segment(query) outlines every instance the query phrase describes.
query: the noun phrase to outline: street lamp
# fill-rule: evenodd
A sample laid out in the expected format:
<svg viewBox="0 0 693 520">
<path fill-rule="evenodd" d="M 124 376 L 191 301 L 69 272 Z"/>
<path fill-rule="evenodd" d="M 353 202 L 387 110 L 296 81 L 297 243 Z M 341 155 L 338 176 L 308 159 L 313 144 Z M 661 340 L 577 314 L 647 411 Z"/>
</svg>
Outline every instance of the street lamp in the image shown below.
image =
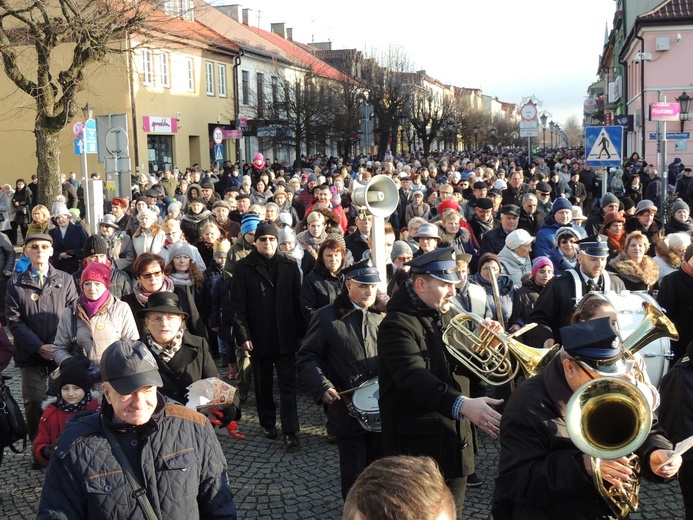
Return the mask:
<svg viewBox="0 0 693 520">
<path fill-rule="evenodd" d="M 478 143 L 477 138 L 478 140 L 479 127 L 480 126 L 476 125 L 473 127 L 474 137 L 474 149 L 475 151 L 478 150 Z"/>
<path fill-rule="evenodd" d="M 498 132 L 496 127 L 491 127 L 489 131 L 490 140 L 492 144 Z"/>
<path fill-rule="evenodd" d="M 684 90 L 680 97 L 674 99 L 680 103 L 681 131 L 682 133 L 684 130 L 684 122 L 688 119 L 688 115 L 693 98 L 688 95 Z"/>
<path fill-rule="evenodd" d="M 455 151 L 455 141 L 456 127 L 456 123 L 454 120 L 450 119 L 447 123 L 448 134 L 450 135 L 451 147 L 451 151 Z"/>
<path fill-rule="evenodd" d="M 548 114 L 545 110 L 539 117 L 542 128 L 543 142 L 543 147 L 545 150 L 546 146 L 546 141 L 545 137 Z"/>
<path fill-rule="evenodd" d="M 554 146 L 554 133 L 556 124 L 552 121 L 551 120 L 549 124 L 550 132 L 550 145 L 552 149 Z"/>
<path fill-rule="evenodd" d="M 405 114 L 401 113 L 399 116 L 400 138 L 400 152 L 403 156 L 404 150 L 404 126 L 406 122 L 407 119 Z"/>
</svg>

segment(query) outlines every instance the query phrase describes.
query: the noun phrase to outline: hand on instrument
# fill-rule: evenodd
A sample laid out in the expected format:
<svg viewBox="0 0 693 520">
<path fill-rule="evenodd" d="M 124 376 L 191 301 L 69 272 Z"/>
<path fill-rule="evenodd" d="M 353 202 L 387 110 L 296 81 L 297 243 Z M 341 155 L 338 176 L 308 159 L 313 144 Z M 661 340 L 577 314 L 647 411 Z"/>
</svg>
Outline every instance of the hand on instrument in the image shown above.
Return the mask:
<svg viewBox="0 0 693 520">
<path fill-rule="evenodd" d="M 322 401 L 326 404 L 331 404 L 338 400 L 342 400 L 336 389 L 332 388 L 331 388 L 326 391 L 325 392 L 322 397 Z"/>
<path fill-rule="evenodd" d="M 253 345 L 252 341 L 246 341 L 241 345 L 241 349 L 247 352 L 251 352 L 253 349 Z"/>
<path fill-rule="evenodd" d="M 632 473 L 629 463 L 629 458 L 624 456 L 617 459 L 610 460 L 600 459 L 600 465 L 601 479 L 615 486 L 620 489 L 623 483 L 628 481 Z M 592 467 L 592 459 L 589 455 L 583 454 L 583 461 L 588 474 L 591 476 L 593 474 Z"/>
<path fill-rule="evenodd" d="M 674 455 L 674 450 L 669 450 L 660 449 L 653 452 L 652 453 L 649 460 L 651 470 L 657 475 L 663 478 L 673 478 L 678 472 L 682 463 L 682 457 L 679 455 Z M 660 468 L 660 467 L 664 462 L 668 462 Z"/>
<path fill-rule="evenodd" d="M 552 348 L 555 344 L 555 340 L 551 338 L 550 338 L 544 341 L 543 348 Z"/>
<path fill-rule="evenodd" d="M 482 397 L 478 398 L 466 398 L 463 403 L 460 412 L 479 428 L 493 438 L 497 438 L 500 432 L 500 426 L 501 414 L 490 406 L 497 406 L 502 404 L 503 400 L 494 399 L 487 397 Z"/>
</svg>

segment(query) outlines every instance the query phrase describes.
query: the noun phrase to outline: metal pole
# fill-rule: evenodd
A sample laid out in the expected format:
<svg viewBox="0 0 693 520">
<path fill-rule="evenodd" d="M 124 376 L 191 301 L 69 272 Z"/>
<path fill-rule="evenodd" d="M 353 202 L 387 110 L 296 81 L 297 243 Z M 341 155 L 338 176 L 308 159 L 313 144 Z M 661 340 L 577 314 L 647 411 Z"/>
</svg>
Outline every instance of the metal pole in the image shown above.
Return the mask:
<svg viewBox="0 0 693 520">
<path fill-rule="evenodd" d="M 531 142 L 531 137 L 529 137 L 527 138 L 528 146 L 528 162 L 531 162 L 532 157 Z"/>
<path fill-rule="evenodd" d="M 662 223 L 666 224 L 667 216 L 665 210 L 665 203 L 668 192 L 668 179 L 667 156 L 667 141 L 666 134 L 667 130 L 665 121 L 661 121 L 659 125 L 661 150 L 660 157 L 661 188 L 660 199 L 661 200 L 660 211 Z M 661 102 L 665 102 L 666 98 L 660 90 L 659 97 Z"/>
</svg>

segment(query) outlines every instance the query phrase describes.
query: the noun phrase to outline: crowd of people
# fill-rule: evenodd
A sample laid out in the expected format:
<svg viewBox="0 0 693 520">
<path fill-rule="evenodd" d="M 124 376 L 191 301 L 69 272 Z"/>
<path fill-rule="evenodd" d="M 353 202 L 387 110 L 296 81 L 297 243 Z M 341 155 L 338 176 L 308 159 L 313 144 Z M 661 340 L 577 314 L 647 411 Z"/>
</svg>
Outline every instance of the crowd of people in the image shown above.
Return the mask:
<svg viewBox="0 0 693 520">
<path fill-rule="evenodd" d="M 33 449 L 32 468 L 50 464 L 48 476 L 59 481 L 44 488 L 40 511 L 47 518 L 59 511 L 85 518 L 93 508 L 116 507 L 114 497 L 77 503 L 52 495 L 79 491 L 62 487 L 89 474 L 82 459 L 110 442 L 112 433 L 129 443 L 133 431 L 158 437 L 155 459 L 193 440 L 169 438 L 150 427 L 183 420 L 185 434 L 209 437 L 204 421 L 175 407 L 186 402 L 186 389 L 192 382 L 226 373 L 237 389 L 237 401 L 215 419 L 222 427 L 237 419 L 252 383 L 262 435 L 269 440 L 280 439 L 287 452 L 301 450 L 297 394 L 299 380 L 325 412 L 328 441 L 338 444 L 343 499 L 368 465 L 386 456 L 427 456 L 437 463 L 461 517 L 466 487 L 483 485 L 474 470 L 478 432 L 500 438 L 501 458 L 494 496 L 493 518 L 553 518 L 559 509 L 566 518 L 607 518 L 610 509 L 592 484 L 592 467 L 565 433 L 565 403 L 584 381 L 614 375 L 630 381 L 645 394 L 656 416 L 659 402 L 668 419 L 655 424 L 639 451 L 646 478 L 659 482 L 675 477 L 682 463 L 671 444 L 693 434 L 683 389 L 690 393 L 690 356 L 693 273 L 692 169 L 672 162 L 670 194 L 661 198 L 658 170 L 634 154 L 619 169 L 588 168 L 582 149 L 551 150 L 530 159 L 521 149 L 387 156 L 384 161 L 303 156 L 290 167 L 257 154 L 252 163 L 203 170 L 197 166 L 136 176 L 132 196 L 108 200 L 108 212 L 91 229 L 80 217 L 79 182 L 64 175 L 62 193 L 50 209 L 38 203 L 22 179 L 0 195 L 1 322 L 10 329 L 15 344 L 0 339 L 20 370 L 24 407 Z M 632 376 L 615 319 L 580 315 L 586 294 L 640 291 L 657 300 L 680 334 L 672 344 L 677 384 L 664 384 L 661 397 L 638 358 L 640 379 Z M 472 313 L 475 333 L 521 334 L 517 339 L 531 347 L 552 349 L 542 374 L 492 389 L 449 354 L 442 336 L 460 310 Z M 379 175 L 389 176 L 397 188 L 396 208 L 385 221 L 384 244 L 373 244 L 373 216 L 352 203 L 352 188 Z M 213 464 L 205 476 L 219 481 L 189 489 L 229 518 L 235 513 L 224 460 Z M 379 388 L 379 425 L 364 421 L 354 400 L 355 390 L 376 377 Z M 168 491 L 160 496 L 147 492 L 156 512 L 180 518 L 190 510 Z M 606 463 L 604 480 L 617 487 L 631 475 L 622 458 Z M 373 267 L 371 247 L 382 248 L 386 258 L 385 274 Z M 688 517 L 693 519 L 692 484 L 681 478 Z M 162 477 L 144 468 L 136 477 L 156 488 Z M 127 460 L 139 469 L 146 452 L 125 448 Z M 202 460 L 219 455 L 219 447 L 194 445 Z M 15 262 L 13 229 L 24 236 L 23 255 Z M 73 414 L 86 410 L 99 412 L 77 422 L 61 437 Z M 99 468 L 104 472 L 122 462 L 115 449 Z M 688 455 L 680 471 L 690 475 L 693 460 Z M 92 435 L 98 439 L 81 446 L 77 441 Z M 96 478 L 88 486 L 113 485 Z M 277 380 L 279 410 L 273 398 Z"/>
</svg>

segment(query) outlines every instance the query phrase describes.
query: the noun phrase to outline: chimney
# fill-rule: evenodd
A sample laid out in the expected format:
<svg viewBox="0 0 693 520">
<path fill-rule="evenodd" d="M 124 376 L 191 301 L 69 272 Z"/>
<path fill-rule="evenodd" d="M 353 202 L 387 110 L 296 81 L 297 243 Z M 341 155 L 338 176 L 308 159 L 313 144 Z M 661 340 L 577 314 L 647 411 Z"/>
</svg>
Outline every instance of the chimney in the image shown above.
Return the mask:
<svg viewBox="0 0 693 520">
<path fill-rule="evenodd" d="M 234 5 L 230 5 L 216 6 L 216 8 L 222 13 L 240 23 L 240 5 L 236 4 L 232 4 Z"/>
<path fill-rule="evenodd" d="M 287 28 L 286 31 L 286 39 L 293 41 L 293 29 L 291 28 Z"/>
<path fill-rule="evenodd" d="M 242 23 L 245 25 L 249 25 L 249 13 L 250 9 L 248 8 L 246 8 L 242 10 Z"/>
<path fill-rule="evenodd" d="M 280 36 L 286 39 L 286 36 L 285 23 L 272 23 L 271 26 L 271 32 Z"/>
</svg>

